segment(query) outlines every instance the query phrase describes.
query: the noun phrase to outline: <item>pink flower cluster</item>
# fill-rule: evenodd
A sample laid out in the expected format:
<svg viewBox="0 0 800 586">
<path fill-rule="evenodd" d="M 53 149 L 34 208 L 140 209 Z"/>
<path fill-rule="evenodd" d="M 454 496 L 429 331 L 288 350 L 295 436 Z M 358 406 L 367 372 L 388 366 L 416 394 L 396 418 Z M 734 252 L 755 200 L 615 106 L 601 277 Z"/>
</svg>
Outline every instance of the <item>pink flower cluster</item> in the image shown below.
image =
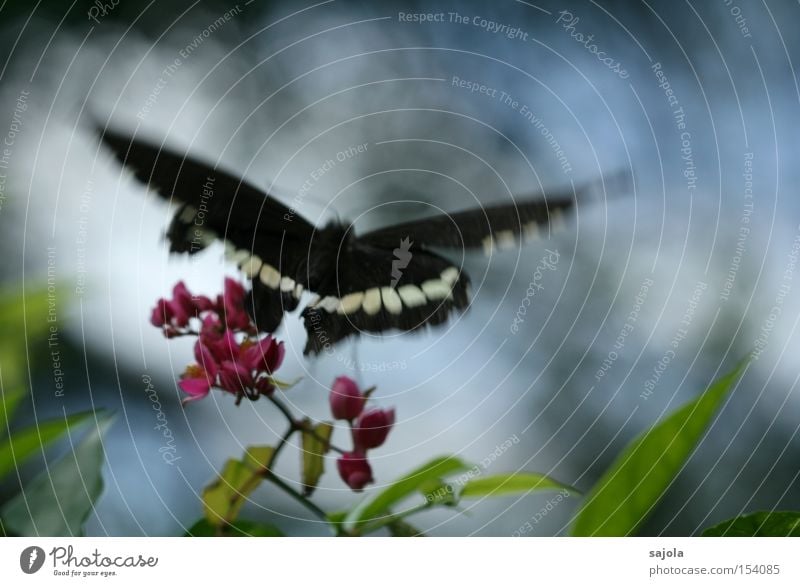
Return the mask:
<svg viewBox="0 0 800 586">
<path fill-rule="evenodd" d="M 152 313 L 151 323 L 163 330 L 165 336 L 196 335 L 198 339 L 194 348 L 195 363 L 187 367 L 178 384 L 188 396 L 183 403 L 204 398 L 214 386 L 235 395 L 238 401 L 245 397 L 254 400 L 263 394 L 271 394 L 276 386 L 272 375 L 281 365 L 285 352 L 284 345 L 269 335 L 259 340 L 254 326 L 244 308 L 245 290 L 238 282 L 228 278 L 225 282 L 224 293 L 213 303 L 208 297 L 191 295 L 182 281 L 173 288 L 173 299 L 159 299 Z M 199 323 L 199 330 L 192 329 L 193 318 Z"/>
<path fill-rule="evenodd" d="M 353 490 L 359 492 L 368 484 L 373 482 L 372 471 L 367 458 L 367 451 L 383 445 L 395 421 L 395 409 L 372 409 L 364 411 L 368 396 L 359 389 L 354 380 L 342 375 L 335 380 L 329 396 L 331 411 L 335 419 L 349 421 L 353 443 L 352 451 L 344 453 L 336 462 L 341 479 Z"/>
</svg>

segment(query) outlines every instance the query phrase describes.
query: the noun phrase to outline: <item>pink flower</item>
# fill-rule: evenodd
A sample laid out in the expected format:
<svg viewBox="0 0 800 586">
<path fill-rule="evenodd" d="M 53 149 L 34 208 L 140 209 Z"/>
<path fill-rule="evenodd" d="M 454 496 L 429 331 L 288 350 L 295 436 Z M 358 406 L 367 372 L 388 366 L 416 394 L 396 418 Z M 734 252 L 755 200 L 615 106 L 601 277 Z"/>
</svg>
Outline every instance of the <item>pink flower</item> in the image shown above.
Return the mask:
<svg viewBox="0 0 800 586">
<path fill-rule="evenodd" d="M 253 330 L 251 318 L 245 309 L 245 302 L 246 292 L 243 286 L 236 281 L 230 278 L 225 278 L 224 293 L 218 300 L 218 310 L 223 318 L 228 328 L 239 331 L 249 331 Z"/>
<path fill-rule="evenodd" d="M 373 482 L 372 471 L 370 466 L 364 454 L 356 452 L 350 452 L 342 455 L 337 461 L 337 467 L 341 478 L 354 492 L 361 492 L 366 485 Z"/>
<path fill-rule="evenodd" d="M 197 364 L 188 366 L 177 385 L 190 396 L 182 400 L 183 404 L 206 397 L 209 393 L 215 377 L 215 374 L 210 373 Z"/>
<path fill-rule="evenodd" d="M 279 368 L 283 361 L 285 354 L 285 348 L 283 342 L 277 342 L 270 334 L 264 338 L 243 350 L 242 361 L 249 369 L 271 374 Z"/>
<path fill-rule="evenodd" d="M 360 391 L 355 381 L 346 376 L 341 376 L 336 378 L 332 386 L 329 396 L 331 412 L 335 419 L 351 421 L 357 417 L 362 413 L 367 398 Z"/>
<path fill-rule="evenodd" d="M 214 305 L 209 298 L 202 296 L 195 297 L 189 291 L 183 281 L 179 281 L 174 287 L 172 299 L 161 298 L 157 301 L 156 306 L 152 311 L 150 320 L 153 325 L 164 329 L 166 337 L 173 337 L 181 333 L 181 330 L 188 326 L 191 318 L 198 317 L 200 313 L 214 309 Z"/>
<path fill-rule="evenodd" d="M 352 431 L 353 439 L 356 449 L 364 451 L 374 448 L 380 447 L 385 441 L 395 421 L 395 413 L 394 409 L 383 410 L 379 409 L 373 409 L 360 415 L 353 426 Z"/>
</svg>

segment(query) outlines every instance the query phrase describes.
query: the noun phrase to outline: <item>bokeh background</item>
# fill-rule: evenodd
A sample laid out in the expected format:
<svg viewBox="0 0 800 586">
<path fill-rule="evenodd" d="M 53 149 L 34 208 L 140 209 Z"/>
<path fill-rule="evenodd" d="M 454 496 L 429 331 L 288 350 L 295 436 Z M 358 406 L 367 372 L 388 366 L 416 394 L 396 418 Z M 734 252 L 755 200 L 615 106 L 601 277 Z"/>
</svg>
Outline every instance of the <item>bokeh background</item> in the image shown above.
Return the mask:
<svg viewBox="0 0 800 586">
<path fill-rule="evenodd" d="M 346 217 L 362 230 L 442 210 L 449 211 L 596 182 L 591 196 L 553 237 L 486 258 L 478 253 L 462 256 L 476 291 L 471 311 L 434 332 L 344 343 L 332 357 L 303 358 L 304 330 L 292 315 L 277 333 L 290 346 L 282 377 L 305 377 L 286 397 L 295 409 L 319 420 L 327 415 L 327 389 L 335 376 L 349 374 L 365 386 L 377 385 L 376 404 L 397 407 L 397 428 L 373 459 L 378 488 L 434 455 L 454 453 L 478 464 L 490 458 L 486 473 L 535 469 L 587 490 L 631 438 L 692 397 L 754 348 L 758 357 L 642 532 L 684 536 L 737 514 L 758 509 L 800 509 L 800 462 L 796 261 L 800 231 L 798 7 L 795 3 L 578 1 L 422 2 L 273 1 L 25 2 L 0 3 L 0 134 L 4 143 L 0 208 L 0 278 L 6 291 L 22 292 L 54 278 L 65 393 L 56 393 L 49 347 L 19 331 L 1 332 L 24 349 L 34 403 L 23 416 L 29 420 L 89 408 L 108 407 L 118 416 L 106 439 L 106 489 L 86 529 L 96 535 L 179 535 L 202 514 L 198 491 L 244 446 L 274 442 L 284 429 L 266 402 L 235 404 L 221 393 L 183 409 L 175 380 L 191 359 L 191 341 L 167 341 L 147 321 L 152 304 L 182 278 L 195 291 L 215 294 L 231 270 L 216 247 L 191 260 L 168 256 L 162 236 L 172 214 L 168 206 L 133 181 L 99 145 L 93 124 L 112 124 L 237 171 L 316 223 Z M 415 523 L 432 535 L 510 535 L 543 509 L 531 535 L 564 534 L 578 503 L 545 494 L 473 503 L 464 510 L 425 513 Z M 246 516 L 274 522 L 293 534 L 322 535 L 325 530 L 297 505 L 265 486 L 246 507 Z M 546 249 L 560 253 L 556 269 L 545 273 L 517 334 L 510 328 Z M 355 499 L 330 467 L 315 498 L 326 510 L 345 507 Z M 180 458 L 168 465 L 158 452 L 165 442 L 146 381 L 151 379 Z M 301 194 L 300 188 L 324 162 L 358 144 L 367 149 L 336 164 Z M 289 448 L 278 472 L 296 480 L 301 451 Z M 405 13 L 441 14 L 441 22 L 406 22 Z M 472 92 L 457 81 L 480 83 L 497 92 Z M 519 28 L 513 39 L 496 29 Z"/>
</svg>

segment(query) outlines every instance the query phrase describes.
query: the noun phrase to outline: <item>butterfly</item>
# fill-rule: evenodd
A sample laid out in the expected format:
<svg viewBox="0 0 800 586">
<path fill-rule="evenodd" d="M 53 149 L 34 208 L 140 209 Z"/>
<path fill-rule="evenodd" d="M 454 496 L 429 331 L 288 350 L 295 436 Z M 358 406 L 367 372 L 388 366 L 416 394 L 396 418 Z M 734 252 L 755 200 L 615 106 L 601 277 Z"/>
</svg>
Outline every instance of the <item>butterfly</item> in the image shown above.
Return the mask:
<svg viewBox="0 0 800 586">
<path fill-rule="evenodd" d="M 470 302 L 470 279 L 463 269 L 438 253 L 442 250 L 484 249 L 486 253 L 515 246 L 521 238 L 538 238 L 564 222 L 564 214 L 571 210 L 585 189 L 572 190 L 544 198 L 518 200 L 396 224 L 360 235 L 349 225 L 336 219 L 320 229 L 270 195 L 237 176 L 184 155 L 112 129 L 101 130 L 102 141 L 134 176 L 166 198 L 180 204 L 166 232 L 172 252 L 195 254 L 217 240 L 224 242 L 227 258 L 235 263 L 251 284 L 246 306 L 259 331 L 273 333 L 281 324 L 284 314 L 296 310 L 305 291 L 315 294 L 300 312 L 308 336 L 304 355 L 316 355 L 343 340 L 367 332 L 379 334 L 391 330 L 412 331 L 444 323 L 452 313 L 466 310 Z"/>
</svg>

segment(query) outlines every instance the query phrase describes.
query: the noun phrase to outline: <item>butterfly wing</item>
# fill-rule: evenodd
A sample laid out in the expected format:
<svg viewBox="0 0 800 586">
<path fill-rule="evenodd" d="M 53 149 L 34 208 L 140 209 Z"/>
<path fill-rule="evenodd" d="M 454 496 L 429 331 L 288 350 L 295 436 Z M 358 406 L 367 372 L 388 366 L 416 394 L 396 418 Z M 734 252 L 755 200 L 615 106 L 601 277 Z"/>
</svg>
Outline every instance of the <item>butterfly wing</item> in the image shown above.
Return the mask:
<svg viewBox="0 0 800 586">
<path fill-rule="evenodd" d="M 605 192 L 607 188 L 622 191 L 629 185 L 630 173 L 621 171 L 605 176 L 600 180 L 575 187 L 574 191 L 565 191 L 543 195 L 518 198 L 508 203 L 487 205 L 479 208 L 440 215 L 386 227 L 365 234 L 360 238 L 362 242 L 381 247 L 396 246 L 403 238 L 409 238 L 422 248 L 483 248 L 488 255 L 496 248 L 512 248 L 521 240 L 532 240 L 547 236 L 563 227 L 566 215 L 578 204 L 589 199 L 599 191 Z"/>
<path fill-rule="evenodd" d="M 334 278 L 320 284 L 316 290 L 320 298 L 306 306 L 301 315 L 308 334 L 308 339 L 304 354 L 316 354 L 325 351 L 341 340 L 364 333 L 382 333 L 389 330 L 412 331 L 427 325 L 437 325 L 443 323 L 453 311 L 465 309 L 469 303 L 469 277 L 447 260 L 429 251 L 422 250 L 385 248 L 362 242 L 357 238 L 349 249 L 341 252 L 338 259 Z"/>
<path fill-rule="evenodd" d="M 101 133 L 103 143 L 111 149 L 115 156 L 142 183 L 151 187 L 165 199 L 176 200 L 180 204 L 167 231 L 171 252 L 196 253 L 217 239 L 224 243 L 227 257 L 235 262 L 253 284 L 248 305 L 260 331 L 273 332 L 280 324 L 284 311 L 294 310 L 305 285 L 303 263 L 314 229 L 313 225 L 266 193 L 232 174 L 150 142 L 128 136 L 118 131 L 107 129 Z"/>
</svg>

